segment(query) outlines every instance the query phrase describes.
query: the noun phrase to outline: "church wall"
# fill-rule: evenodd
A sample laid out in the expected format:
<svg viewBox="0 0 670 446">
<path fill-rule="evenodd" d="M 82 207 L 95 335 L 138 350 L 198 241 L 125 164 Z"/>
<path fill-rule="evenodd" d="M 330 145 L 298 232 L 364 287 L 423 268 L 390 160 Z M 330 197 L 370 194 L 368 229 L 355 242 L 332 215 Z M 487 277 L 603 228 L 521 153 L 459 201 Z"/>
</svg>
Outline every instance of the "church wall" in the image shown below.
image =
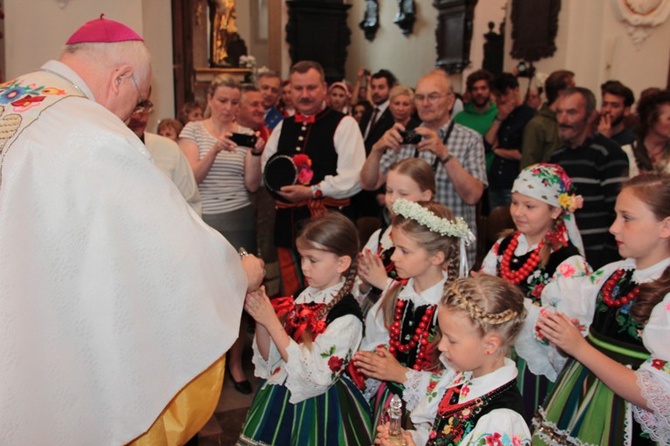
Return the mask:
<svg viewBox="0 0 670 446">
<path fill-rule="evenodd" d="M 104 12 L 106 17 L 127 24 L 144 37 L 151 51 L 154 73 L 152 100 L 156 106 L 148 126 L 148 131 L 155 131 L 156 119 L 173 116 L 174 93 L 173 89 L 171 13 L 170 0 L 98 0 L 94 1 L 80 0 L 72 0 L 61 10 L 56 0 L 4 0 L 5 12 L 5 62 L 7 79 L 36 70 L 47 60 L 58 58 L 67 38 L 81 25 Z"/>
<path fill-rule="evenodd" d="M 539 61 L 535 64 L 539 72 L 549 73 L 555 70 L 564 68 L 574 71 L 579 85 L 598 91 L 601 83 L 608 79 L 617 79 L 630 86 L 638 97 L 641 90 L 649 86 L 665 87 L 670 61 L 670 20 L 654 28 L 650 37 L 638 47 L 634 45 L 628 35 L 625 23 L 620 21 L 616 14 L 614 0 L 562 0 L 556 52 L 552 58 Z M 358 25 L 365 13 L 365 2 L 361 0 L 352 0 L 348 23 L 352 31 L 351 43 L 348 48 L 347 77 L 353 83 L 359 66 L 367 66 L 373 71 L 386 67 L 394 72 L 401 82 L 413 86 L 421 75 L 431 69 L 436 59 L 435 43 L 436 10 L 429 1 L 416 1 L 417 17 L 413 34 L 405 38 L 393 21 L 398 5 L 395 0 L 379 0 L 380 27 L 373 42 L 367 41 Z M 480 67 L 483 59 L 483 46 L 488 21 L 495 21 L 497 32 L 500 19 L 505 13 L 501 8 L 509 2 L 505 0 L 479 0 L 476 8 L 471 51 L 472 66 L 461 75 L 452 77 L 455 89 L 462 92 L 465 77 L 470 72 Z M 510 58 L 512 24 L 508 19 L 506 32 L 505 71 L 511 71 L 519 62 Z M 511 11 L 511 6 L 507 6 L 507 16 Z M 526 81 L 522 79 L 522 89 L 526 86 Z"/>
<path fill-rule="evenodd" d="M 156 119 L 173 115 L 173 89 L 171 15 L 170 0 L 100 0 L 92 1 L 72 0 L 61 10 L 56 0 L 30 0 L 31 8 L 26 8 L 26 0 L 4 0 L 5 54 L 6 79 L 37 69 L 46 60 L 57 58 L 65 41 L 78 26 L 104 12 L 108 18 L 126 23 L 145 36 L 152 53 L 155 76 L 153 98 L 156 108 L 148 127 L 154 131 Z M 613 0 L 563 0 L 557 42 L 558 50 L 552 58 L 539 61 L 536 65 L 539 71 L 546 73 L 562 68 L 576 71 L 577 83 L 597 91 L 602 81 L 615 78 L 630 86 L 636 94 L 648 86 L 665 87 L 670 60 L 670 20 L 653 29 L 652 35 L 638 47 L 633 44 L 626 31 L 626 25 L 617 19 Z M 384 67 L 392 70 L 404 84 L 413 86 L 421 75 L 431 69 L 436 59 L 435 42 L 436 10 L 429 1 L 416 1 L 417 17 L 413 33 L 406 37 L 392 21 L 399 4 L 394 0 L 380 0 L 380 27 L 374 40 L 369 43 L 358 26 L 364 15 L 364 0 L 350 0 L 349 25 L 352 32 L 346 67 L 347 79 L 353 82 L 359 66 L 365 66 L 374 71 Z M 487 32 L 487 23 L 491 20 L 498 24 L 502 6 L 506 4 L 507 0 L 480 0 L 476 8 L 471 55 L 474 67 L 479 67 L 483 58 L 483 34 Z M 253 39 L 250 20 L 240 13 L 240 30 L 248 43 Z M 518 62 L 509 58 L 511 24 L 508 20 L 507 31 L 505 69 L 510 71 Z M 287 45 L 282 41 L 281 50 L 282 74 L 286 76 L 290 63 Z M 474 68 L 468 68 L 462 76 L 453 76 L 455 90 L 462 91 L 464 76 Z M 287 21 L 286 5 L 282 0 L 281 11 L 282 33 Z M 260 53 L 255 48 L 249 52 L 261 59 Z M 239 0 L 240 5 L 251 3 Z"/>
<path fill-rule="evenodd" d="M 628 36 L 626 23 L 619 20 L 613 0 L 563 0 L 561 9 L 557 42 L 557 53 L 551 58 L 541 60 L 535 64 L 538 71 L 548 74 L 555 70 L 564 68 L 575 72 L 577 84 L 591 89 L 599 100 L 599 86 L 608 79 L 616 79 L 628 86 L 634 91 L 636 98 L 643 89 L 652 86 L 663 88 L 667 82 L 668 68 L 670 64 L 670 19 L 654 28 L 650 36 L 641 44 L 636 46 Z M 512 60 L 506 49 L 505 67 L 514 67 L 518 61 Z M 512 31 L 509 25 L 508 34 Z"/>
</svg>

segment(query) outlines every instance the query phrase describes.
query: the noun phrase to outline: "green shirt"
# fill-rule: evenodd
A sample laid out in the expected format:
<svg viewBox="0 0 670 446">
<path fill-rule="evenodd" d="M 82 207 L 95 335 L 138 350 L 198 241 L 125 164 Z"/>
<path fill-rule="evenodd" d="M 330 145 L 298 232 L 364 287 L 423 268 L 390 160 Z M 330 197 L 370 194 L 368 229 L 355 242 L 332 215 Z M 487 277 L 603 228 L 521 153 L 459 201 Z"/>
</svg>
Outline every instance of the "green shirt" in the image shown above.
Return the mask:
<svg viewBox="0 0 670 446">
<path fill-rule="evenodd" d="M 522 169 L 530 165 L 542 162 L 547 162 L 551 154 L 561 145 L 561 141 L 559 137 L 555 111 L 551 110 L 545 102 L 540 109 L 537 115 L 529 121 L 524 129 L 522 148 L 522 157 L 520 165 Z"/>
<path fill-rule="evenodd" d="M 472 103 L 467 103 L 464 107 L 463 111 L 459 112 L 454 118 L 455 122 L 469 128 L 474 130 L 483 136 L 487 133 L 493 122 L 498 112 L 497 106 L 492 102 L 490 108 L 482 113 L 477 111 Z"/>
</svg>

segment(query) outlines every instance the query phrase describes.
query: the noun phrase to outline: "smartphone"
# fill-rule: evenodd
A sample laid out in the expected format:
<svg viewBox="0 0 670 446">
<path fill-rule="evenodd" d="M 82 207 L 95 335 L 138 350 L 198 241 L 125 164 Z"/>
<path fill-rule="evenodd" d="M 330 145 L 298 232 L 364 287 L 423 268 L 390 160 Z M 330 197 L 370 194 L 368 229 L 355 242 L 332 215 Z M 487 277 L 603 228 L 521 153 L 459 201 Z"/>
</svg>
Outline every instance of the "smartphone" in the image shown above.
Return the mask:
<svg viewBox="0 0 670 446">
<path fill-rule="evenodd" d="M 237 133 L 233 133 L 229 139 L 236 143 L 238 146 L 242 146 L 252 148 L 254 148 L 257 141 L 257 136 L 255 135 Z"/>
</svg>

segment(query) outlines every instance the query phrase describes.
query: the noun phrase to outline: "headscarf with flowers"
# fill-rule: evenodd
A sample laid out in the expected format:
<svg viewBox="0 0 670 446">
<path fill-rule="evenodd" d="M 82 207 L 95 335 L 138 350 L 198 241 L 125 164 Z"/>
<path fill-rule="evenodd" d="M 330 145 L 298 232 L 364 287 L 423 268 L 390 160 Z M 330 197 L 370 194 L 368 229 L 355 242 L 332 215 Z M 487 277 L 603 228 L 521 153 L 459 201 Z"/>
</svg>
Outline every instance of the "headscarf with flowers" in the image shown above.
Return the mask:
<svg viewBox="0 0 670 446">
<path fill-rule="evenodd" d="M 583 204 L 582 196 L 576 194 L 570 178 L 560 165 L 545 163 L 530 165 L 522 170 L 513 184 L 512 193 L 519 193 L 544 202 L 552 206 L 562 209 L 561 215 L 568 238 L 573 245 L 579 250 L 580 254 L 584 255 L 583 243 L 575 221 L 574 211 L 581 208 Z"/>
</svg>

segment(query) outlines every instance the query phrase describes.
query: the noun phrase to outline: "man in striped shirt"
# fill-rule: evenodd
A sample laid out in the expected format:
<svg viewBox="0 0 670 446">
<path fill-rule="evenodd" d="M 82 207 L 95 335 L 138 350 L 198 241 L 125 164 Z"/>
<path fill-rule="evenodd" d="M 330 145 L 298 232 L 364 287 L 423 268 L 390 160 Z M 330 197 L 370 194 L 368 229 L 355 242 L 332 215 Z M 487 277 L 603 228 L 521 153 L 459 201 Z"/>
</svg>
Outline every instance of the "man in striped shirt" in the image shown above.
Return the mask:
<svg viewBox="0 0 670 446">
<path fill-rule="evenodd" d="M 595 96 L 589 89 L 578 87 L 574 87 L 566 90 L 560 94 L 556 109 L 559 136 L 563 145 L 553 153 L 549 161 L 560 165 L 571 178 L 577 193 L 584 198 L 584 207 L 575 212 L 576 220 L 584 244 L 586 257 L 590 265 L 595 269 L 620 258 L 614 237 L 609 232 L 609 227 L 613 222 L 615 217 L 614 206 L 621 184 L 628 176 L 628 160 L 626 155 L 616 143 L 593 131 L 597 117 Z"/>
</svg>

